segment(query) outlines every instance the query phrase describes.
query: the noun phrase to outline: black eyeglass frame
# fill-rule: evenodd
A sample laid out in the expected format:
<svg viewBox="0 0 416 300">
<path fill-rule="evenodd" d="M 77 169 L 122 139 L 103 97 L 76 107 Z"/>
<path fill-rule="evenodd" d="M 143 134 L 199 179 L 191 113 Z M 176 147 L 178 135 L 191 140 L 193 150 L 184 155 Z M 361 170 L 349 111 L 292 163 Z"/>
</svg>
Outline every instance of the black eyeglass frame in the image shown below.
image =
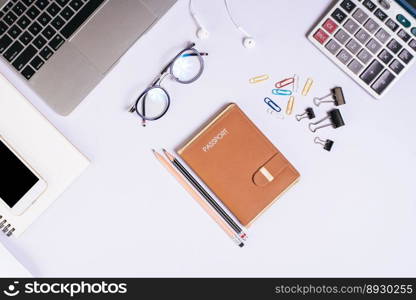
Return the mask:
<svg viewBox="0 0 416 300">
<path fill-rule="evenodd" d="M 144 125 L 146 121 L 153 121 L 157 120 L 161 118 L 166 114 L 170 107 L 171 99 L 169 94 L 166 89 L 161 86 L 161 83 L 165 76 L 169 75 L 177 82 L 184 84 L 189 84 L 194 82 L 200 78 L 205 68 L 204 61 L 202 57 L 204 55 L 209 55 L 206 53 L 200 52 L 194 48 L 196 43 L 191 43 L 191 44 L 179 52 L 165 67 L 160 73 L 152 82 L 139 96 L 136 100 L 134 104 L 129 111 L 132 113 L 135 112 L 142 120 Z M 198 73 L 192 79 L 185 81 L 181 80 L 174 75 L 173 70 L 174 63 L 187 51 L 192 51 L 193 55 L 197 56 L 200 63 L 200 69 Z M 152 89 L 160 89 L 166 94 L 167 98 L 167 103 L 165 108 L 163 112 L 159 115 L 155 117 L 147 117 L 145 114 L 145 97 Z M 139 113 L 138 107 L 141 100 L 142 102 L 142 110 L 143 114 Z"/>
</svg>

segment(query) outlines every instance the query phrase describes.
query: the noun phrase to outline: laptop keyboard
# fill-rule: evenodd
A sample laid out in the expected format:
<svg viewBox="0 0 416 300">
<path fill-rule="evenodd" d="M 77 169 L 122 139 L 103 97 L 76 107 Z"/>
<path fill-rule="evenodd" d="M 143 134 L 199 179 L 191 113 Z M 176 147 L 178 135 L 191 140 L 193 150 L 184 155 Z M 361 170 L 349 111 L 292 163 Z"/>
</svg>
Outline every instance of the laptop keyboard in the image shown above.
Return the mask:
<svg viewBox="0 0 416 300">
<path fill-rule="evenodd" d="M 28 80 L 51 58 L 54 54 L 81 26 L 95 11 L 105 0 L 10 0 L 3 8 L 0 12 L 0 54 L 19 72 Z"/>
<path fill-rule="evenodd" d="M 319 25 L 314 28 L 309 38 L 326 55 L 376 98 L 381 97 L 410 67 L 416 60 L 416 27 L 400 13 L 396 14 L 390 10 L 383 8 L 377 1 L 363 0 L 340 0 L 335 6 L 321 21 Z"/>
</svg>

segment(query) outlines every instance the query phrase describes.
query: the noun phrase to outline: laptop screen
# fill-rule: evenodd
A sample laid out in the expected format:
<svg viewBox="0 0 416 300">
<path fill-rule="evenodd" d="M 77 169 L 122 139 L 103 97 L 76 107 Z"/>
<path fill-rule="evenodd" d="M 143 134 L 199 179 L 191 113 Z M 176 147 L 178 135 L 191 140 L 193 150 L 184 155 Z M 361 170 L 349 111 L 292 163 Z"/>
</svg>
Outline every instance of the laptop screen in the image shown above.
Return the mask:
<svg viewBox="0 0 416 300">
<path fill-rule="evenodd" d="M 402 6 L 405 9 L 414 17 L 416 18 L 416 0 L 396 0 L 396 2 Z"/>
</svg>

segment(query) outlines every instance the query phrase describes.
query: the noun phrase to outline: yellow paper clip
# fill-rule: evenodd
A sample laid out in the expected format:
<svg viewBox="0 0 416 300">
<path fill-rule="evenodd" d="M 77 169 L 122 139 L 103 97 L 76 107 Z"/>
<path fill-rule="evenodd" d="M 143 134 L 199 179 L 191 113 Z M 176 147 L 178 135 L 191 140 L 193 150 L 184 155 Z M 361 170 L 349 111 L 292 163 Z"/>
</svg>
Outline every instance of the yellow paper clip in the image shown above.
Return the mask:
<svg viewBox="0 0 416 300">
<path fill-rule="evenodd" d="M 258 83 L 265 81 L 269 79 L 269 75 L 265 74 L 264 75 L 260 75 L 252 78 L 250 80 L 249 78 L 249 83 L 253 84 Z"/>
<path fill-rule="evenodd" d="M 294 96 L 290 96 L 290 98 L 289 98 L 286 110 L 286 114 L 289 115 L 291 115 L 293 110 L 295 99 L 295 97 Z"/>
<path fill-rule="evenodd" d="M 302 94 L 303 96 L 307 96 L 312 87 L 314 82 L 312 78 L 308 78 L 303 89 Z"/>
</svg>

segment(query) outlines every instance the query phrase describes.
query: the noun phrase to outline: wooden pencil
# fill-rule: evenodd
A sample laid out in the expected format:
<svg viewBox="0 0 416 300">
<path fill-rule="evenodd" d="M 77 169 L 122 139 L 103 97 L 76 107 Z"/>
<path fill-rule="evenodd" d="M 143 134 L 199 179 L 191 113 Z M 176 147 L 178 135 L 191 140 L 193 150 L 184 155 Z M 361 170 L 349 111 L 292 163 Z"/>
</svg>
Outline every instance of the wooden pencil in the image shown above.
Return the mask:
<svg viewBox="0 0 416 300">
<path fill-rule="evenodd" d="M 195 191 L 192 187 L 179 172 L 175 169 L 171 163 L 160 154 L 153 149 L 152 151 L 161 164 L 169 171 L 183 187 L 200 205 L 211 217 L 224 231 L 239 247 L 243 247 L 244 243 L 240 239 L 230 227 L 216 212 L 201 196 L 200 194 Z"/>
</svg>

